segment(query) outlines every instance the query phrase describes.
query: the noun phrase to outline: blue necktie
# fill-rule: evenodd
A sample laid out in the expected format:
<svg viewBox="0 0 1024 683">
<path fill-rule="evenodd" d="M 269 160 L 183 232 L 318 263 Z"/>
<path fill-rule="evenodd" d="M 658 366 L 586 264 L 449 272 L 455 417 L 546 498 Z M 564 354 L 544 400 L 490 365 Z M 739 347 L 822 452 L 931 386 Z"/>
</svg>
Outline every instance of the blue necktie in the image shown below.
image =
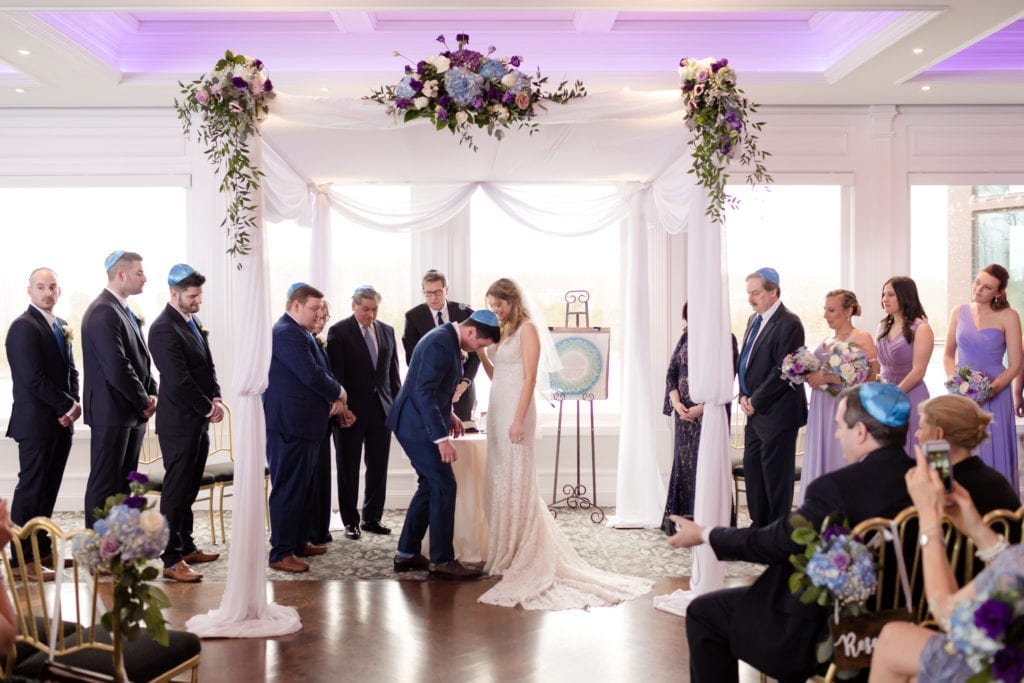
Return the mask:
<svg viewBox="0 0 1024 683">
<path fill-rule="evenodd" d="M 194 318 L 189 318 L 188 325 L 200 343 L 200 344 L 205 350 L 205 342 L 201 333 Z"/>
<path fill-rule="evenodd" d="M 58 346 L 64 358 L 67 359 L 67 344 L 63 332 L 55 319 L 52 326 L 53 331 L 57 340 Z"/>
<path fill-rule="evenodd" d="M 738 368 L 738 376 L 741 395 L 749 396 L 744 377 L 747 367 L 747 361 L 756 338 L 762 323 L 762 316 L 758 314 L 755 319 L 740 356 Z"/>
<path fill-rule="evenodd" d="M 124 309 L 134 325 L 137 331 L 141 334 L 141 330 L 138 319 L 131 309 L 126 305 Z"/>
<path fill-rule="evenodd" d="M 376 367 L 378 358 L 375 344 L 370 331 L 370 326 L 365 326 L 363 337 L 369 351 L 373 367 Z"/>
</svg>

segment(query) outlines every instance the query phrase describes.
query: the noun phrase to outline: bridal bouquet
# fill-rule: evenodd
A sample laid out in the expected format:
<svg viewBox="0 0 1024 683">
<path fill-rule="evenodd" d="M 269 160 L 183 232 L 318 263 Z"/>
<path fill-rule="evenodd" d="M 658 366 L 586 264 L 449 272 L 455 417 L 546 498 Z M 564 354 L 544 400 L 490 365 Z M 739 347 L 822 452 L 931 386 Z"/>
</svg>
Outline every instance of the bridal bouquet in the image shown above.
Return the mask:
<svg viewBox="0 0 1024 683">
<path fill-rule="evenodd" d="M 805 382 L 807 375 L 820 369 L 820 360 L 806 346 L 802 346 L 786 356 L 780 366 L 781 377 L 794 387 Z"/>
<path fill-rule="evenodd" d="M 564 104 L 573 99 L 586 96 L 585 86 L 579 80 L 570 88 L 565 80 L 552 92 L 542 90 L 548 79 L 541 76 L 539 68 L 534 79 L 519 69 L 522 57 L 492 57 L 497 48 L 490 46 L 485 54 L 467 48 L 470 36 L 461 33 L 456 36 L 458 50 L 450 50 L 444 35 L 437 36 L 436 41 L 446 48 L 438 54 L 405 66 L 405 74 L 396 85 L 382 86 L 364 98 L 387 106 L 386 113 L 406 122 L 419 118 L 428 119 L 438 131 L 446 129 L 460 136 L 460 141 L 476 151 L 471 131 L 473 127 L 485 129 L 488 134 L 501 141 L 511 124 L 527 128 L 532 136 L 538 127 L 531 120 L 543 106 L 542 101 Z M 395 51 L 394 56 L 404 56 Z"/>
<path fill-rule="evenodd" d="M 133 472 L 129 476 L 130 494 L 118 494 L 107 499 L 105 507 L 96 511 L 96 520 L 93 530 L 74 537 L 72 548 L 77 563 L 93 574 L 99 571 L 110 571 L 114 584 L 112 609 L 102 616 L 102 627 L 112 633 L 116 632 L 131 640 L 139 636 L 142 621 L 155 641 L 164 645 L 168 645 L 168 634 L 161 610 L 171 605 L 162 589 L 147 583 L 158 577 L 157 567 L 147 566 L 147 560 L 158 558 L 166 546 L 169 538 L 169 530 L 163 516 L 145 496 L 148 480 L 144 474 Z M 115 640 L 115 669 L 120 663 Z"/>
<path fill-rule="evenodd" d="M 956 367 L 954 374 L 946 381 L 945 387 L 949 393 L 960 395 L 973 400 L 980 404 L 990 398 L 992 391 L 992 382 L 984 373 L 973 369 L 970 365 L 961 365 Z"/>
<path fill-rule="evenodd" d="M 845 388 L 865 382 L 870 374 L 870 363 L 865 353 L 852 342 L 837 341 L 830 348 L 829 355 L 821 370 L 837 375 Z M 833 396 L 838 395 L 839 390 L 831 384 L 825 388 Z"/>
<path fill-rule="evenodd" d="M 977 675 L 970 677 L 971 682 L 994 681 L 1017 683 L 1024 679 L 1024 597 L 1019 579 L 1017 588 L 996 590 L 986 598 L 975 598 L 959 602 L 951 615 L 946 649 L 949 654 L 961 654 Z"/>
<path fill-rule="evenodd" d="M 186 135 L 191 132 L 195 116 L 199 116 L 198 139 L 206 148 L 205 153 L 209 161 L 220 168 L 223 174 L 220 191 L 229 194 L 230 200 L 222 226 L 226 225 L 233 242 L 228 253 L 243 255 L 250 252 L 250 233 L 256 228 L 254 198 L 259 188 L 262 172 L 253 166 L 249 156 L 248 139 L 258 133 L 257 123 L 265 118 L 269 112 L 268 102 L 276 96 L 271 80 L 265 74 L 265 66 L 261 60 L 227 51 L 224 57 L 217 62 L 212 72 L 186 84 L 179 81 L 183 101 L 175 100 L 175 108 Z"/>
<path fill-rule="evenodd" d="M 690 172 L 696 175 L 698 184 L 707 189 L 710 202 L 705 214 L 718 223 L 722 221 L 726 204 L 735 207 L 736 199 L 726 194 L 725 189 L 729 177 L 726 170 L 730 161 L 738 156 L 739 163 L 744 166 L 754 165 L 746 180 L 753 185 L 773 182 L 763 163 L 769 153 L 759 149 L 757 133 L 761 131 L 764 122 L 750 122 L 750 116 L 757 112 L 757 105 L 748 101 L 742 90 L 736 87 L 737 75 L 726 59 L 708 58 L 697 60 L 683 57 L 679 63 L 680 86 L 686 103 L 685 124 L 692 134 L 689 143 L 693 150 L 693 167 Z"/>
</svg>

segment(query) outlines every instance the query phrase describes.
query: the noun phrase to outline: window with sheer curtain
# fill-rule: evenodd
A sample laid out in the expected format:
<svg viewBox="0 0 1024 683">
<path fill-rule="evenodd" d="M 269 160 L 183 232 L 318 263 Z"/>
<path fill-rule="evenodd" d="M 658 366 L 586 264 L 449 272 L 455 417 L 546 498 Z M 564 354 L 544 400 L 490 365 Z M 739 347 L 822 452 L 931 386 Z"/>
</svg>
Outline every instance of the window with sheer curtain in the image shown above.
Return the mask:
<svg viewBox="0 0 1024 683">
<path fill-rule="evenodd" d="M 72 346 L 81 373 L 81 319 L 88 305 L 106 285 L 104 259 L 112 250 L 121 249 L 140 252 L 149 281 L 142 294 L 131 298 L 132 308 L 150 321 L 162 310 L 168 298 L 166 275 L 171 265 L 186 259 L 186 190 L 180 187 L 83 187 L 63 186 L 59 187 L 0 187 L 0 201 L 5 229 L 4 248 L 0 253 L 0 303 L 5 336 L 7 326 L 28 307 L 29 301 L 26 291 L 29 273 L 38 266 L 56 270 L 62 293 L 54 312 L 68 321 L 76 333 Z M 12 396 L 11 375 L 5 352 L 0 366 L 0 420 L 6 422 L 10 415 Z"/>
</svg>

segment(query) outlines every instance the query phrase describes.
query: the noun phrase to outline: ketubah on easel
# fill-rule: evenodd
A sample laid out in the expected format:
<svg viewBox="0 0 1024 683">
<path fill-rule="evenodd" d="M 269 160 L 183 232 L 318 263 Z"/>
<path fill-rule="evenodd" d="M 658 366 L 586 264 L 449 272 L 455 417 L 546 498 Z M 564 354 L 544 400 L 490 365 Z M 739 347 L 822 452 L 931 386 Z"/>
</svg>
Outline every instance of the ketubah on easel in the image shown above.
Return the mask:
<svg viewBox="0 0 1024 683">
<path fill-rule="evenodd" d="M 570 290 L 565 295 L 566 306 L 565 327 L 550 329 L 563 367 L 559 372 L 551 374 L 552 399 L 558 402 L 558 420 L 551 511 L 556 516 L 560 505 L 572 509 L 591 510 L 591 522 L 598 523 L 604 520 L 606 514 L 596 501 L 596 450 L 593 401 L 607 399 L 608 360 L 610 341 L 610 327 L 590 327 L 589 314 L 589 292 L 585 290 Z M 565 483 L 561 489 L 563 497 L 558 499 L 559 468 L 564 406 L 566 401 L 576 401 L 576 465 L 575 484 Z M 581 405 L 584 401 L 588 404 L 591 458 L 592 498 L 588 497 L 587 487 L 582 483 L 581 460 L 582 441 L 581 428 Z"/>
</svg>

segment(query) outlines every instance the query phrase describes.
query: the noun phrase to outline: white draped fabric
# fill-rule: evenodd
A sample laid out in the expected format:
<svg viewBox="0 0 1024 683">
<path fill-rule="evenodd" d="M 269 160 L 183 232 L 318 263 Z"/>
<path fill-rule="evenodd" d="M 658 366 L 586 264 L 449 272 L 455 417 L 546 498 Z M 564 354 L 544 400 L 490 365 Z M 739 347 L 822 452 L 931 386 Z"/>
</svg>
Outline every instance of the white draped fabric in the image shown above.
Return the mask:
<svg viewBox="0 0 1024 683">
<path fill-rule="evenodd" d="M 623 335 L 625 363 L 617 490 L 618 519 L 646 526 L 659 526 L 665 492 L 655 453 L 654 424 L 661 403 L 650 358 L 651 312 L 646 305 L 648 233 L 652 225 L 673 234 L 683 231 L 694 215 L 702 216 L 705 197 L 693 185 L 678 92 L 594 94 L 566 106 L 552 105 L 538 119 L 535 134 L 512 129 L 500 143 L 480 131 L 475 134 L 476 153 L 461 147 L 447 134 L 422 125 L 396 125 L 378 104 L 359 100 L 278 96 L 262 129 L 265 155 L 262 208 L 270 221 L 293 220 L 313 230 L 310 273 L 313 283 L 330 291 L 331 211 L 355 223 L 377 230 L 420 232 L 458 227 L 475 192 L 479 189 L 516 220 L 533 229 L 553 234 L 573 234 L 563 227 L 565 216 L 586 216 L 590 232 L 618 223 L 626 225 L 624 286 L 629 298 Z M 243 396 L 238 425 L 239 460 L 228 589 L 220 611 L 189 621 L 189 628 L 207 635 L 257 635 L 208 625 L 204 620 L 236 618 L 243 625 L 267 615 L 263 586 L 266 562 L 261 486 L 264 456 L 264 421 L 259 401 L 269 364 L 270 324 L 262 236 L 257 235 L 252 256 L 244 260 L 234 289 L 239 393 Z M 707 249 L 691 248 L 688 266 L 693 329 L 728 330 L 724 293 L 725 272 L 720 268 L 719 231 L 701 220 L 699 233 Z M 704 377 L 694 396 L 710 402 L 727 402 L 730 370 L 719 362 L 724 347 L 717 339 L 704 345 L 691 343 L 691 368 L 704 368 L 716 378 Z M 611 183 L 618 191 L 587 203 L 556 196 L 541 205 L 523 200 L 523 184 Z M 393 202 L 369 205 L 345 185 L 368 183 L 413 183 L 410 206 L 397 211 Z M 721 423 L 706 417 L 700 458 L 716 466 L 727 462 L 724 416 Z M 729 489 L 715 477 L 705 482 L 698 470 L 698 489 L 725 506 L 727 524 Z M 701 562 L 700 588 L 710 590 L 715 582 L 711 559 Z M 277 625 L 275 612 L 268 622 Z"/>
</svg>

